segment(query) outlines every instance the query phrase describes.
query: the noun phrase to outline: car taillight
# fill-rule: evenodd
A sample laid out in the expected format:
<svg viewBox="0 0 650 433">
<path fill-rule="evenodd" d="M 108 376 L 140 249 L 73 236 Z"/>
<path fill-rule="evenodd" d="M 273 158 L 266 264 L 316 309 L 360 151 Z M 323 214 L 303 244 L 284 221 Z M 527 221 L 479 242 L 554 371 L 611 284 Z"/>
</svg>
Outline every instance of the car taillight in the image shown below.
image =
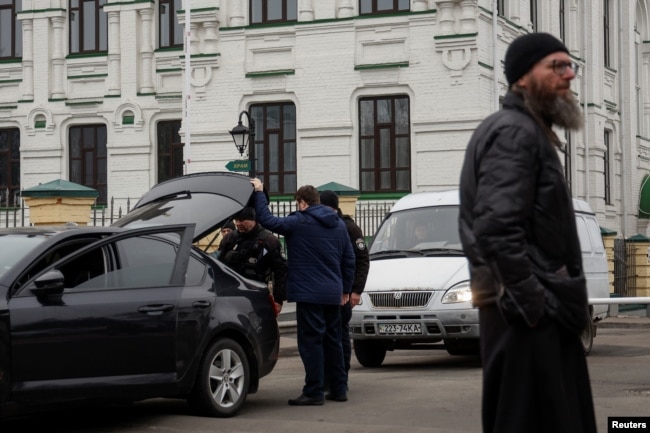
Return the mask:
<svg viewBox="0 0 650 433">
<path fill-rule="evenodd" d="M 280 312 L 280 311 L 272 295 L 270 293 L 268 296 L 269 302 L 270 300 L 274 313 L 277 318 Z"/>
</svg>

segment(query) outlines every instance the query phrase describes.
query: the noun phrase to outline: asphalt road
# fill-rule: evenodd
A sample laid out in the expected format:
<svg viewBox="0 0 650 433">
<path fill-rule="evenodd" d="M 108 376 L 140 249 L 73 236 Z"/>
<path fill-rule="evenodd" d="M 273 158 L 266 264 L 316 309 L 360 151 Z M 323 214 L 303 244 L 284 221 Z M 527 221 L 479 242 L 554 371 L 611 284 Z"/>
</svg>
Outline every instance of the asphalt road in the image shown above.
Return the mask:
<svg viewBox="0 0 650 433">
<path fill-rule="evenodd" d="M 192 416 L 184 402 L 158 399 L 146 401 L 127 407 L 109 407 L 61 410 L 45 414 L 4 421 L 0 426 L 2 433 L 32 431 L 83 433 L 205 432 L 216 433 L 393 433 L 398 430 L 413 433 L 480 433 L 480 406 L 481 379 L 480 360 L 469 357 L 453 357 L 442 351 L 393 352 L 388 354 L 384 365 L 377 369 L 364 369 L 354 359 L 351 373 L 349 399 L 347 403 L 328 402 L 318 407 L 292 407 L 287 405 L 287 399 L 298 396 L 302 385 L 303 373 L 300 358 L 286 351 L 275 370 L 262 380 L 259 392 L 249 397 L 246 405 L 237 417 L 228 419 L 215 419 Z M 607 432 L 607 416 L 650 416 L 650 340 L 647 327 L 599 329 L 592 354 L 588 357 L 599 432 Z M 282 341 L 287 344 L 294 336 L 285 334 Z"/>
</svg>

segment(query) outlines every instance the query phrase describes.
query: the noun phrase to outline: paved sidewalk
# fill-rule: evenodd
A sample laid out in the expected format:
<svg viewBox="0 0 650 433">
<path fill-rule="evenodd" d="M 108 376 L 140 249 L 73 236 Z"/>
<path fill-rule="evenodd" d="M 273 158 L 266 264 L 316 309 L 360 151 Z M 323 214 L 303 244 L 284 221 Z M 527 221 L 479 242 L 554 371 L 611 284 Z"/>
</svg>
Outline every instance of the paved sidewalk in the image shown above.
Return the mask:
<svg viewBox="0 0 650 433">
<path fill-rule="evenodd" d="M 640 310 L 638 314 L 633 314 L 630 312 L 613 317 L 609 317 L 597 323 L 597 327 L 602 328 L 646 328 L 650 329 L 650 317 L 644 316 L 646 310 Z"/>
</svg>

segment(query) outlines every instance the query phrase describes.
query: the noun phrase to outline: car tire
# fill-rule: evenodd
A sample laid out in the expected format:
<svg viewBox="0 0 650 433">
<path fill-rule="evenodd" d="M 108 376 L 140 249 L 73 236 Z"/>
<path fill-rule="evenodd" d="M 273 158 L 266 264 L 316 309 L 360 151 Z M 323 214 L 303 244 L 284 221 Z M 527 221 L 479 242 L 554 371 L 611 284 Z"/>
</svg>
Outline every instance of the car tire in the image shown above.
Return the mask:
<svg viewBox="0 0 650 433">
<path fill-rule="evenodd" d="M 585 356 L 589 355 L 592 349 L 593 345 L 594 334 L 595 334 L 594 324 L 590 314 L 587 311 L 587 322 L 583 330 L 580 335 L 580 339 L 581 343 Z"/>
<path fill-rule="evenodd" d="M 444 340 L 445 347 L 447 351 L 450 355 L 459 356 L 465 355 L 466 356 L 480 356 L 480 344 L 478 338 L 451 338 Z"/>
<path fill-rule="evenodd" d="M 353 340 L 354 353 L 359 363 L 364 367 L 373 368 L 380 367 L 384 360 L 387 350 L 385 346 L 379 342 L 360 340 Z"/>
<path fill-rule="evenodd" d="M 235 415 L 243 405 L 247 397 L 251 381 L 249 362 L 243 349 L 238 343 L 230 339 L 223 339 L 215 342 L 207 350 L 198 371 L 194 388 L 188 400 L 192 408 L 204 415 L 218 417 L 230 417 Z"/>
</svg>

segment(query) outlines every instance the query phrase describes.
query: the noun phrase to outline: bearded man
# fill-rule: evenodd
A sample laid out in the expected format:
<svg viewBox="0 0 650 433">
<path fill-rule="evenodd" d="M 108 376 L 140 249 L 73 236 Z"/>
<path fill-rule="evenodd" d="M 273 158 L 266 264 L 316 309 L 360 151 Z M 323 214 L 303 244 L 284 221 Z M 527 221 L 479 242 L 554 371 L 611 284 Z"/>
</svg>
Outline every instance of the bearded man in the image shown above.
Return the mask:
<svg viewBox="0 0 650 433">
<path fill-rule="evenodd" d="M 533 33 L 518 38 L 509 46 L 505 58 L 505 73 L 509 86 L 502 109 L 485 119 L 475 131 L 468 145 L 460 179 L 460 200 L 459 233 L 470 267 L 473 302 L 479 309 L 480 337 L 483 372 L 482 420 L 484 433 L 590 433 L 596 431 L 594 410 L 587 365 L 579 335 L 587 323 L 588 298 L 572 202 L 558 154 L 560 142 L 552 129 L 554 125 L 569 129 L 579 129 L 582 115 L 569 87 L 578 72 L 578 65 L 573 62 L 565 45 L 548 33 Z"/>
</svg>

